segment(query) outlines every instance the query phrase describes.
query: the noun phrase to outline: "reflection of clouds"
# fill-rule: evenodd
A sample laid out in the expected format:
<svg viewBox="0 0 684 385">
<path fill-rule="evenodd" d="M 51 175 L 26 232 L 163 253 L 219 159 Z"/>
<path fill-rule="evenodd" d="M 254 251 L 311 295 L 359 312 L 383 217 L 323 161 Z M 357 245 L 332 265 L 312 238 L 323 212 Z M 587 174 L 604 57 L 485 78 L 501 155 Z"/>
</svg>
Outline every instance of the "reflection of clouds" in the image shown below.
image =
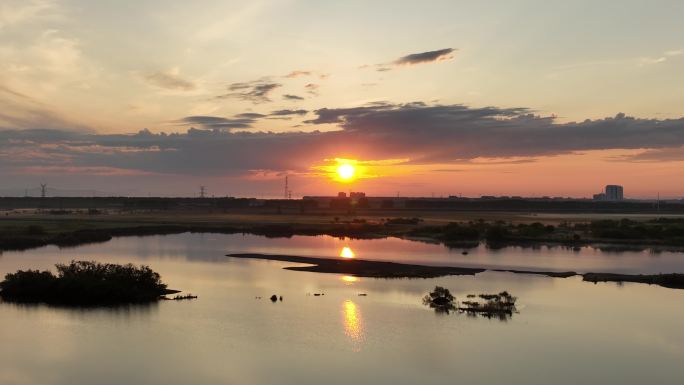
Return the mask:
<svg viewBox="0 0 684 385">
<path fill-rule="evenodd" d="M 343 314 L 344 328 L 345 333 L 350 339 L 354 345 L 353 351 L 360 351 L 361 347 L 360 345 L 363 340 L 363 321 L 360 310 L 354 302 L 350 300 L 344 301 L 342 310 Z"/>
<path fill-rule="evenodd" d="M 344 258 L 351 259 L 355 258 L 355 254 L 350 247 L 346 246 L 342 248 L 342 249 L 340 252 L 340 257 Z"/>
</svg>

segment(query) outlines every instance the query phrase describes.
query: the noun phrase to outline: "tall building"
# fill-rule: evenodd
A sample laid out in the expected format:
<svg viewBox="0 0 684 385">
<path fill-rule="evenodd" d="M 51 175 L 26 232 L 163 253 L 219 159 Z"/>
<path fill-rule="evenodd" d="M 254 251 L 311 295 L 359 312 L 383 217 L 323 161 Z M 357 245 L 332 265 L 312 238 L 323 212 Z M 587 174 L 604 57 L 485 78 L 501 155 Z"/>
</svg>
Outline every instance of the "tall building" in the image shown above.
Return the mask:
<svg viewBox="0 0 684 385">
<path fill-rule="evenodd" d="M 623 186 L 617 185 L 607 185 L 605 188 L 605 200 L 610 201 L 621 201 L 624 199 L 623 190 Z"/>
</svg>

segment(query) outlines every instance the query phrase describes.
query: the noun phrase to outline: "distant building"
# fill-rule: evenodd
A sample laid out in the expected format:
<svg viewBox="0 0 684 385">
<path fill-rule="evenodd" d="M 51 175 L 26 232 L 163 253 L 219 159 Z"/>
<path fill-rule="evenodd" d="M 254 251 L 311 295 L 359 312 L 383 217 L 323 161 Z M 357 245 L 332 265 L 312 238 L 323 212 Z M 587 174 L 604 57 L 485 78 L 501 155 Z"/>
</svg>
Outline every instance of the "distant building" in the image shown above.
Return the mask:
<svg viewBox="0 0 684 385">
<path fill-rule="evenodd" d="M 605 193 L 598 193 L 593 195 L 593 200 L 598 201 L 604 201 L 606 200 L 606 196 Z"/>
<path fill-rule="evenodd" d="M 347 196 L 348 195 L 344 192 L 339 192 L 337 196 L 339 198 L 346 198 Z"/>
<path fill-rule="evenodd" d="M 367 196 L 366 195 L 364 192 L 350 192 L 350 198 L 355 199 L 363 198 Z"/>
<path fill-rule="evenodd" d="M 606 185 L 603 193 L 593 194 L 593 200 L 600 201 L 624 201 L 624 191 L 623 186 L 617 185 Z"/>
<path fill-rule="evenodd" d="M 610 201 L 620 201 L 624 200 L 623 189 L 623 187 L 619 185 L 607 185 L 605 188 L 605 200 Z"/>
</svg>

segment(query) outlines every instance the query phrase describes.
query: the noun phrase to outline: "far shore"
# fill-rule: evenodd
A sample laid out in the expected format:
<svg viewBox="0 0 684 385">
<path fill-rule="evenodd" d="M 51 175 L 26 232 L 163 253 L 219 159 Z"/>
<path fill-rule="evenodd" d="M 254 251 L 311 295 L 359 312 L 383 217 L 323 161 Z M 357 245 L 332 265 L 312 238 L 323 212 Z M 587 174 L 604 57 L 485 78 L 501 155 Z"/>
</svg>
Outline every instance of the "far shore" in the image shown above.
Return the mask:
<svg viewBox="0 0 684 385">
<path fill-rule="evenodd" d="M 576 276 L 582 276 L 584 281 L 593 282 L 628 282 L 652 284 L 673 289 L 684 289 L 684 274 L 654 274 L 650 275 L 638 274 L 588 273 L 518 270 L 514 269 L 494 269 L 463 267 L 422 265 L 355 259 L 324 258 L 287 255 L 278 255 L 251 253 L 238 253 L 225 255 L 232 258 L 268 260 L 305 264 L 305 266 L 290 266 L 283 268 L 287 270 L 351 275 L 359 277 L 380 278 L 433 278 L 454 275 L 473 275 L 487 271 L 499 271 L 520 274 L 529 274 L 540 275 L 557 278 L 564 278 Z"/>
<path fill-rule="evenodd" d="M 453 248 L 468 249 L 483 244 L 493 248 L 514 246 L 527 247 L 592 247 L 614 251 L 627 250 L 684 251 L 684 236 L 678 234 L 684 230 L 684 218 L 598 219 L 558 216 L 551 219 L 534 214 L 506 213 L 463 213 L 411 212 L 412 217 L 395 216 L 406 213 L 380 211 L 371 215 L 341 215 L 228 213 L 166 212 L 116 213 L 92 215 L 70 214 L 65 215 L 8 213 L 0 218 L 0 251 L 23 250 L 50 245 L 66 247 L 110 241 L 113 237 L 176 234 L 188 232 L 234 234 L 251 234 L 269 237 L 315 236 L 320 235 L 365 239 L 394 237 L 415 241 L 441 244 Z M 654 237 L 651 228 L 660 231 L 659 237 Z"/>
</svg>

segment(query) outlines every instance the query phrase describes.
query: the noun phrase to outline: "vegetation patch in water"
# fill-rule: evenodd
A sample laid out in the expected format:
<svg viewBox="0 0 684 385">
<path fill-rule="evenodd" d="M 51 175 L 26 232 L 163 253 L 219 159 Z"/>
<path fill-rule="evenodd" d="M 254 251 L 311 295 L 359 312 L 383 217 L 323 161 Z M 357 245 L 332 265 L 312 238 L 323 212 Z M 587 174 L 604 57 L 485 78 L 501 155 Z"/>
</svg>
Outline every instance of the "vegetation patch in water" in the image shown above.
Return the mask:
<svg viewBox="0 0 684 385">
<path fill-rule="evenodd" d="M 423 297 L 423 303 L 433 309 L 434 309 L 436 313 L 441 313 L 448 314 L 453 311 L 457 311 L 457 307 L 455 303 L 456 299 L 450 292 L 449 289 L 440 286 L 436 286 L 434 290 Z"/>
<path fill-rule="evenodd" d="M 459 310 L 470 315 L 480 315 L 487 318 L 498 318 L 504 320 L 509 319 L 517 310 L 515 305 L 518 298 L 511 296 L 506 290 L 497 294 L 480 294 L 476 296 L 473 294 L 469 294 L 467 298 L 478 298 L 481 300 L 470 299 L 460 303 Z"/>
<path fill-rule="evenodd" d="M 167 289 L 167 285 L 162 282 L 159 274 L 146 266 L 135 266 L 131 264 L 120 265 L 90 261 L 73 261 L 68 264 L 56 264 L 57 275 L 50 271 L 28 270 L 21 270 L 6 275 L 4 281 L 0 282 L 0 297 L 5 301 L 13 302 L 42 303 L 82 306 L 113 305 L 117 304 L 150 302 L 158 300 L 164 294 L 176 293 L 177 291 Z"/>
<path fill-rule="evenodd" d="M 488 318 L 497 318 L 501 320 L 509 320 L 517 310 L 515 306 L 517 299 L 506 291 L 503 291 L 497 294 L 467 294 L 468 300 L 459 303 L 449 290 L 440 286 L 436 286 L 434 290 L 423 297 L 423 303 L 433 309 L 439 314 L 448 314 L 452 312 L 464 313 L 473 316 L 479 315 Z"/>
</svg>

